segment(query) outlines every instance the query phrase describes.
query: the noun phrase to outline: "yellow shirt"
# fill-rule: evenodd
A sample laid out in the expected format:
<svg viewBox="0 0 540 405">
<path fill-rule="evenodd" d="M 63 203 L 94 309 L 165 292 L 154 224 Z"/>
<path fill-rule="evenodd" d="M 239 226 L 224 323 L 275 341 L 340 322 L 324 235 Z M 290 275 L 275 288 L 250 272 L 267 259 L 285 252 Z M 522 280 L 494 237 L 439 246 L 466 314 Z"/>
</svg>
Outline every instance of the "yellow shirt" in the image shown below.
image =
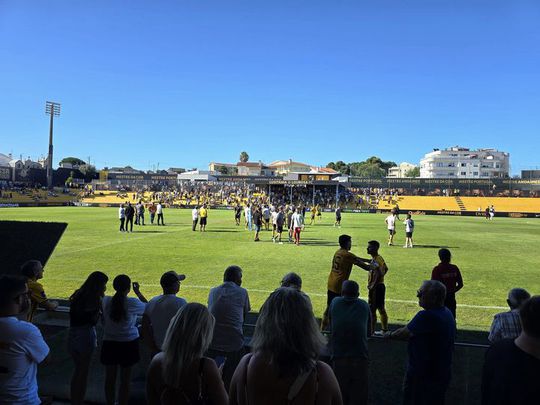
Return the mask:
<svg viewBox="0 0 540 405">
<path fill-rule="evenodd" d="M 345 249 L 341 248 L 334 255 L 332 262 L 332 268 L 328 278 L 328 290 L 341 295 L 342 286 L 343 282 L 348 279 L 352 270 L 353 265 L 357 259 L 357 256 L 350 252 Z"/>
<path fill-rule="evenodd" d="M 368 289 L 372 289 L 378 284 L 384 284 L 384 277 L 388 270 L 388 268 L 382 256 L 378 255 L 370 261 L 370 268 L 368 276 Z"/>
<path fill-rule="evenodd" d="M 31 301 L 31 305 L 30 309 L 28 313 L 28 319 L 27 317 L 28 322 L 31 322 L 36 311 L 39 305 L 48 300 L 47 298 L 42 285 L 36 281 L 32 280 L 28 280 L 27 283 L 30 294 Z"/>
<path fill-rule="evenodd" d="M 199 210 L 199 214 L 201 218 L 206 218 L 208 214 L 207 213 L 207 209 L 203 208 L 200 208 Z"/>
</svg>

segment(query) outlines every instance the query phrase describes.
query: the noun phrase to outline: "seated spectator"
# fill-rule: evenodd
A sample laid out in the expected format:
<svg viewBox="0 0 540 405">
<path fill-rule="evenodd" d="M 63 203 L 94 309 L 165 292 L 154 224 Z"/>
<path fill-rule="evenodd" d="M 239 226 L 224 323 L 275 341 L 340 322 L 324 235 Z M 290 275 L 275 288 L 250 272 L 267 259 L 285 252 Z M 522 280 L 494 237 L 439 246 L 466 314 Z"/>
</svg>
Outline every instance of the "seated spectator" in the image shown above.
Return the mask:
<svg viewBox="0 0 540 405">
<path fill-rule="evenodd" d="M 404 386 L 404 397 L 403 404 L 426 405 L 435 405 L 444 404 L 445 395 L 451 376 L 451 367 L 455 334 L 455 321 L 449 309 L 444 305 L 446 290 L 444 284 L 435 280 L 424 281 L 417 293 L 419 304 L 423 308 L 406 326 L 388 333 L 384 337 L 409 340 L 408 349 L 409 354 Z"/>
<path fill-rule="evenodd" d="M 234 374 L 229 395 L 231 405 L 242 405 L 255 404 L 259 405 L 302 404 L 342 404 L 338 383 L 331 368 L 317 359 L 325 343 L 313 314 L 310 301 L 300 292 L 292 288 L 279 288 L 271 294 L 262 307 L 255 329 L 252 341 L 253 352 L 244 356 Z"/>
<path fill-rule="evenodd" d="M 156 354 L 151 363 L 147 375 L 146 392 L 149 405 L 174 405 L 203 404 L 224 405 L 228 404 L 228 397 L 216 363 L 211 359 L 204 356 L 212 340 L 212 336 L 215 320 L 206 307 L 197 303 L 191 303 L 183 306 L 172 319 L 163 344 L 163 352 Z"/>
<path fill-rule="evenodd" d="M 216 323 L 214 330 L 213 339 L 208 352 L 208 356 L 213 358 L 222 357 L 226 358 L 223 368 L 223 379 L 227 390 L 232 376 L 240 360 L 245 353 L 244 343 L 243 326 L 246 314 L 250 311 L 250 303 L 247 290 L 241 287 L 242 281 L 242 269 L 237 266 L 230 266 L 225 270 L 224 277 L 224 283 L 217 287 L 211 289 L 208 299 L 208 307 L 212 315 L 215 317 Z"/>
<path fill-rule="evenodd" d="M 137 317 L 144 314 L 146 299 L 140 292 L 138 283 L 133 282 L 133 290 L 139 299 L 127 297 L 131 289 L 131 279 L 126 275 L 117 275 L 113 281 L 113 287 L 116 292 L 113 297 L 107 296 L 103 298 L 103 312 L 104 330 L 101 354 L 101 363 L 106 366 L 105 385 L 105 393 L 107 405 L 114 405 L 116 397 L 116 377 L 120 366 L 120 382 L 118 400 L 118 405 L 127 405 L 129 398 L 129 392 L 131 369 L 140 359 L 139 350 L 139 333 L 136 325 Z"/>
<path fill-rule="evenodd" d="M 504 339 L 493 344 L 487 351 L 484 365 L 482 383 L 482 405 L 489 405 L 538 404 L 540 399 L 540 296 L 535 296 L 524 302 L 519 311 L 522 325 L 522 331 L 516 339 Z"/>
<path fill-rule="evenodd" d="M 28 314 L 27 319 L 31 323 L 38 307 L 39 306 L 45 308 L 46 310 L 53 311 L 58 307 L 58 302 L 48 300 L 44 290 L 42 284 L 36 281 L 43 278 L 44 269 L 40 261 L 36 260 L 30 260 L 21 265 L 21 274 L 27 278 L 28 287 L 30 292 L 31 304 Z"/>
<path fill-rule="evenodd" d="M 28 322 L 17 319 L 19 315 L 25 313 L 30 307 L 29 291 L 25 278 L 5 275 L 0 277 L 0 404 L 20 404 L 39 405 L 41 402 L 38 395 L 37 372 L 37 365 L 45 361 L 49 355 L 49 349 L 37 327 Z"/>
<path fill-rule="evenodd" d="M 515 339 L 521 334 L 521 325 L 519 313 L 519 309 L 523 303 L 529 299 L 530 295 L 526 290 L 519 288 L 515 288 L 509 291 L 507 302 L 510 308 L 510 311 L 496 314 L 490 329 L 488 340 L 492 343 L 504 339 Z"/>
<path fill-rule="evenodd" d="M 367 302 L 359 298 L 359 287 L 357 283 L 347 279 L 342 286 L 342 297 L 335 298 L 330 305 L 329 312 L 331 336 L 329 347 L 333 362 L 333 368 L 341 390 L 344 405 L 362 405 L 368 403 L 368 369 L 369 361 L 367 340 L 371 333 L 370 309 Z"/>
<path fill-rule="evenodd" d="M 432 269 L 432 278 L 430 279 L 439 281 L 445 285 L 446 291 L 445 306 L 450 309 L 455 320 L 456 318 L 456 304 L 455 293 L 459 291 L 463 286 L 463 280 L 459 268 L 455 265 L 450 263 L 451 261 L 451 252 L 447 249 L 444 248 L 439 250 L 438 254 L 440 259 L 440 263 Z"/>
<path fill-rule="evenodd" d="M 173 271 L 168 271 L 161 276 L 160 283 L 163 291 L 162 295 L 152 298 L 146 306 L 142 321 L 142 328 L 143 338 L 145 342 L 149 347 L 153 355 L 161 351 L 165 336 L 171 320 L 176 314 L 180 308 L 186 304 L 186 300 L 176 296 L 180 288 L 180 282 L 186 279 L 185 275 L 180 275 Z"/>
<path fill-rule="evenodd" d="M 291 272 L 286 274 L 283 278 L 281 282 L 281 287 L 288 287 L 298 289 L 296 290 L 301 291 L 302 284 L 302 280 L 300 276 L 293 272 Z"/>
<path fill-rule="evenodd" d="M 97 336 L 95 327 L 102 313 L 102 299 L 104 295 L 108 278 L 105 274 L 99 271 L 95 271 L 89 275 L 87 279 L 78 290 L 76 290 L 70 298 L 70 325 L 68 341 L 68 348 L 71 356 L 75 364 L 75 368 L 71 380 L 71 404 L 82 404 L 86 393 L 87 381 L 91 358 L 95 348 L 97 347 Z"/>
</svg>

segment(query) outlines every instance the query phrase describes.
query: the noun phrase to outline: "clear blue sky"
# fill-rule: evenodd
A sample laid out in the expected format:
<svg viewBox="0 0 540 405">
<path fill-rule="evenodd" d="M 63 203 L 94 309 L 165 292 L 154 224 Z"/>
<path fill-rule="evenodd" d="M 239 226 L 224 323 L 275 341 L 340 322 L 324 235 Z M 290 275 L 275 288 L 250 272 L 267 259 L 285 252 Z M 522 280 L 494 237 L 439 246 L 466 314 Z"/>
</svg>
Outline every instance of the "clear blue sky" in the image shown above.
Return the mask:
<svg viewBox="0 0 540 405">
<path fill-rule="evenodd" d="M 0 0 L 0 152 L 35 157 L 47 153 L 48 119 L 44 112 L 45 100 L 62 102 L 62 113 L 55 126 L 55 163 L 64 156 L 90 157 L 97 167 L 127 165 L 149 170 L 153 165 L 206 168 L 209 161 L 236 162 L 241 150 L 246 150 L 252 160 L 292 159 L 320 165 L 336 160 L 359 161 L 376 154 L 385 160 L 418 162 L 427 151 L 450 146 L 491 147 L 510 152 L 513 172 L 540 164 L 540 2 L 512 0 L 339 1 L 173 0 L 168 1 L 36 0 Z"/>
</svg>

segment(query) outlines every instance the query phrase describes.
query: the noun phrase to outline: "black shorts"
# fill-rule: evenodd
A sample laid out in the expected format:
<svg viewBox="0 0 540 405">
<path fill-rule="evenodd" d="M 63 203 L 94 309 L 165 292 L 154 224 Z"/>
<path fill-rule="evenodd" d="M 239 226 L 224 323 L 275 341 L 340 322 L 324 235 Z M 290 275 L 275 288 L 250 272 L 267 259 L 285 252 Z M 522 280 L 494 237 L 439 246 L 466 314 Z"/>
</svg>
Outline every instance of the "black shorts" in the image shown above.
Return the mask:
<svg viewBox="0 0 540 405">
<path fill-rule="evenodd" d="M 377 284 L 373 289 L 369 290 L 368 300 L 371 311 L 373 312 L 377 309 L 381 310 L 385 308 L 385 284 Z"/>
<path fill-rule="evenodd" d="M 103 365 L 118 365 L 125 368 L 130 367 L 138 363 L 140 359 L 139 350 L 139 338 L 132 341 L 123 342 L 104 340 L 102 344 L 100 360 Z"/>
<path fill-rule="evenodd" d="M 388 230 L 390 235 L 395 235 L 396 232 L 395 229 L 390 229 Z"/>
<path fill-rule="evenodd" d="M 406 232 L 406 237 L 411 238 L 412 238 L 413 232 Z"/>
<path fill-rule="evenodd" d="M 277 225 L 277 231 L 278 233 L 282 233 L 283 231 L 283 225 Z"/>
<path fill-rule="evenodd" d="M 261 229 L 261 224 L 256 224 L 255 227 L 256 232 L 259 232 Z"/>
<path fill-rule="evenodd" d="M 200 225 L 207 225 L 207 217 L 201 217 L 200 220 Z"/>
<path fill-rule="evenodd" d="M 336 216 L 336 221 L 340 222 L 341 220 L 341 216 Z"/>
</svg>

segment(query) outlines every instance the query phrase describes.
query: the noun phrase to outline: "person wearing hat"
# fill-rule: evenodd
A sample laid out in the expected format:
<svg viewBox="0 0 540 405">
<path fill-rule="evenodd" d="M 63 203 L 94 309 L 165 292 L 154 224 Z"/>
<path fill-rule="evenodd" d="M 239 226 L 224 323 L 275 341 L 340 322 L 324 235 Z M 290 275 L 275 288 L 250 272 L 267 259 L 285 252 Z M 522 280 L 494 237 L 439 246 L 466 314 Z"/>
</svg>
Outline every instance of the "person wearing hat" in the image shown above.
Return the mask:
<svg viewBox="0 0 540 405">
<path fill-rule="evenodd" d="M 180 288 L 180 282 L 185 280 L 186 276 L 182 274 L 178 274 L 174 271 L 167 271 L 161 276 L 160 283 L 163 290 L 163 294 L 152 298 L 148 303 L 142 319 L 142 329 L 144 341 L 147 343 L 153 355 L 161 351 L 161 349 L 167 329 L 172 318 L 176 315 L 177 311 L 187 303 L 185 299 L 176 296 Z"/>
</svg>

